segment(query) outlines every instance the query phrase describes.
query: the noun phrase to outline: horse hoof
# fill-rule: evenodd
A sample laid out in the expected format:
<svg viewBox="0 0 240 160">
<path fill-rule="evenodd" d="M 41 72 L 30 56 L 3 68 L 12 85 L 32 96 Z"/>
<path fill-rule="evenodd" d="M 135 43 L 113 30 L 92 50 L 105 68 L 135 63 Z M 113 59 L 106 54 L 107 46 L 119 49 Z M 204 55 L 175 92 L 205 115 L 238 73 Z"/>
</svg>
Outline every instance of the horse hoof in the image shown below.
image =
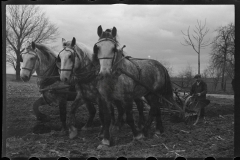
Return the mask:
<svg viewBox="0 0 240 160">
<path fill-rule="evenodd" d="M 62 129 L 59 134 L 61 136 L 63 136 L 68 135 L 68 130 L 64 129 Z"/>
<path fill-rule="evenodd" d="M 135 138 L 134 136 L 134 140 L 139 140 L 145 137 L 144 136 L 141 132 L 140 134 L 138 134 Z"/>
<path fill-rule="evenodd" d="M 155 136 L 156 135 L 158 136 L 162 134 L 161 133 L 159 130 L 156 130 L 155 132 Z"/>
<path fill-rule="evenodd" d="M 100 145 L 110 146 L 110 141 L 106 139 L 104 139 L 100 142 L 103 143 Z"/>
<path fill-rule="evenodd" d="M 88 131 L 89 129 L 90 128 L 85 126 L 80 129 L 83 131 Z"/>
<path fill-rule="evenodd" d="M 97 150 L 104 150 L 109 148 L 109 146 L 108 145 L 104 145 L 100 144 L 97 148 Z"/>
<path fill-rule="evenodd" d="M 71 127 L 71 129 L 69 129 L 69 138 L 72 139 L 76 137 L 77 135 L 77 129 L 75 127 Z"/>
</svg>

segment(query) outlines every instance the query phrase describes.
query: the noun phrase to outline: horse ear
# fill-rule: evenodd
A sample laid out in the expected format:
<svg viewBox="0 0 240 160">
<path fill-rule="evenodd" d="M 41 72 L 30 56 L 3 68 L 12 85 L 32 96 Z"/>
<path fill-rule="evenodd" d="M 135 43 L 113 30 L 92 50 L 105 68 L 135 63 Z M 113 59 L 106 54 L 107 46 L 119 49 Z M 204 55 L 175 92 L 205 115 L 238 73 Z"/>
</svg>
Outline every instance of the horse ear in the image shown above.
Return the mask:
<svg viewBox="0 0 240 160">
<path fill-rule="evenodd" d="M 99 37 L 102 35 L 102 29 L 101 25 L 100 25 L 97 30 L 97 33 Z"/>
<path fill-rule="evenodd" d="M 116 37 L 117 33 L 117 29 L 114 27 L 113 26 L 112 32 L 113 33 L 111 33 L 113 37 Z"/>
<path fill-rule="evenodd" d="M 32 42 L 32 49 L 34 50 L 36 46 L 35 47 L 35 42 Z"/>
<path fill-rule="evenodd" d="M 93 49 L 93 53 L 97 53 L 98 52 L 98 48 L 96 44 L 95 44 Z"/>
<path fill-rule="evenodd" d="M 75 37 L 74 36 L 71 43 L 72 48 L 74 45 L 75 47 L 76 41 Z"/>
<path fill-rule="evenodd" d="M 62 45 L 64 46 L 66 42 L 66 41 L 63 37 L 62 39 Z"/>
</svg>

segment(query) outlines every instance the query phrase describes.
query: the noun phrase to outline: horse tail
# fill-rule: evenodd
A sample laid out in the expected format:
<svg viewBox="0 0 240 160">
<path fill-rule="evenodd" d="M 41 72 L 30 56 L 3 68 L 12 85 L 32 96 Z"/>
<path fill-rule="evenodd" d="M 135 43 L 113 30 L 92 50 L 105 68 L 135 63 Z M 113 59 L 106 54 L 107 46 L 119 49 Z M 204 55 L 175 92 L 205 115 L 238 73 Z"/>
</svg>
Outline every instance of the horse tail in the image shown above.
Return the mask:
<svg viewBox="0 0 240 160">
<path fill-rule="evenodd" d="M 162 96 L 171 102 L 173 102 L 173 92 L 171 80 L 167 70 L 163 65 L 165 73 L 165 85 L 164 90 L 162 94 Z"/>
</svg>

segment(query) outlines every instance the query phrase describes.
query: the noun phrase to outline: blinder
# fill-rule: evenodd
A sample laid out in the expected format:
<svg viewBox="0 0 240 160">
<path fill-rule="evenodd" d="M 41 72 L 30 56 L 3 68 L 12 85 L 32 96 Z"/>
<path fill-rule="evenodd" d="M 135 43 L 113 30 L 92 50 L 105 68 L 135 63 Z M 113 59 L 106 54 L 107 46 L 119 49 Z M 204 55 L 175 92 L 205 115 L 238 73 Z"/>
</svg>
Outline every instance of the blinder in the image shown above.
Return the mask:
<svg viewBox="0 0 240 160">
<path fill-rule="evenodd" d="M 97 54 L 98 48 L 96 44 L 95 44 L 93 48 L 93 52 Z"/>
<path fill-rule="evenodd" d="M 57 57 L 57 62 L 61 62 L 60 55 L 59 57 L 60 53 L 59 53 Z"/>
</svg>

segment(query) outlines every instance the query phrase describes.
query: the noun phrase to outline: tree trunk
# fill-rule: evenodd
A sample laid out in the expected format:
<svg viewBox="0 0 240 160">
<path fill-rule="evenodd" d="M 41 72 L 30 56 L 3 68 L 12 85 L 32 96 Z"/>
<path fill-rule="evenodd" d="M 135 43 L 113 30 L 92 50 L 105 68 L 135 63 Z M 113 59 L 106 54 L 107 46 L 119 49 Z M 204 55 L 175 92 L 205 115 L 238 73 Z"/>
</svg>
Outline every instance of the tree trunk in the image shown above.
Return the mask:
<svg viewBox="0 0 240 160">
<path fill-rule="evenodd" d="M 225 77 L 224 84 L 224 91 L 226 91 L 226 87 L 227 77 Z"/>
<path fill-rule="evenodd" d="M 20 56 L 19 58 L 20 53 L 17 53 L 17 57 L 16 68 L 16 79 L 17 81 L 21 81 L 20 74 L 20 69 L 21 71 L 20 66 Z"/>
<path fill-rule="evenodd" d="M 221 84 L 221 88 L 224 92 L 225 90 L 225 86 L 224 88 L 225 84 L 224 85 L 225 81 L 225 75 L 226 61 L 226 51 L 225 51 L 223 65 L 222 78 Z"/>
<path fill-rule="evenodd" d="M 221 85 L 221 89 L 224 90 L 224 67 L 222 73 Z"/>
<path fill-rule="evenodd" d="M 16 80 L 19 81 L 21 80 L 20 75 L 20 63 L 18 62 L 16 66 Z M 19 63 L 19 64 L 18 65 L 18 63 Z"/>
<path fill-rule="evenodd" d="M 200 74 L 200 51 L 198 54 L 198 74 Z"/>
</svg>

